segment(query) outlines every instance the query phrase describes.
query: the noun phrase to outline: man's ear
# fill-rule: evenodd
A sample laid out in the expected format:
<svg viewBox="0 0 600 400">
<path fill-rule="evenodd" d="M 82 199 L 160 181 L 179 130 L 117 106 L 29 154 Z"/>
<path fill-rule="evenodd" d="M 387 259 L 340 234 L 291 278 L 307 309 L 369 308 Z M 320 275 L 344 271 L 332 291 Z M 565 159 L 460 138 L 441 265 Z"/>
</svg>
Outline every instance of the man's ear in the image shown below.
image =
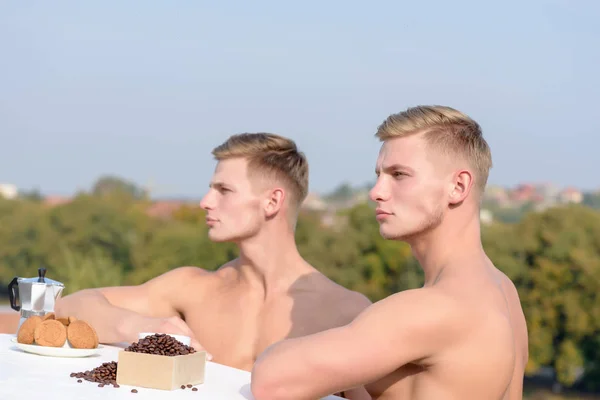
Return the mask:
<svg viewBox="0 0 600 400">
<path fill-rule="evenodd" d="M 461 170 L 456 173 L 452 182 L 451 189 L 449 195 L 449 201 L 451 205 L 457 205 L 461 203 L 466 199 L 470 192 L 472 188 L 473 182 L 473 176 L 470 170 Z"/>
<path fill-rule="evenodd" d="M 275 188 L 268 193 L 268 197 L 266 198 L 265 213 L 266 217 L 270 218 L 276 215 L 281 209 L 285 200 L 285 191 L 281 188 Z"/>
</svg>

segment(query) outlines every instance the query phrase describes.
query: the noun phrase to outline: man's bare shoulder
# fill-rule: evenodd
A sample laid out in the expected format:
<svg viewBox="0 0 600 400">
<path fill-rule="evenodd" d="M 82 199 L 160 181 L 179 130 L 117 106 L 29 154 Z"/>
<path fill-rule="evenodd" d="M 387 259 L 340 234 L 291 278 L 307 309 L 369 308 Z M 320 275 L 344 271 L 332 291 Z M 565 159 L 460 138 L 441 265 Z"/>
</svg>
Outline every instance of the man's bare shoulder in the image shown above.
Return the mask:
<svg viewBox="0 0 600 400">
<path fill-rule="evenodd" d="M 431 306 L 435 305 L 439 307 L 450 308 L 456 305 L 454 301 L 451 301 L 452 296 L 445 290 L 437 286 L 430 286 L 424 287 L 404 290 L 393 294 L 377 302 L 383 304 L 387 307 L 403 307 L 408 306 L 418 308 L 428 308 Z M 437 309 L 432 309 L 431 312 L 437 312 Z"/>
<path fill-rule="evenodd" d="M 359 292 L 350 290 L 343 287 L 340 287 L 333 296 L 333 302 L 340 311 L 341 316 L 349 323 L 365 310 L 372 305 L 372 301 L 363 294 Z"/>
<path fill-rule="evenodd" d="M 203 268 L 195 266 L 183 266 L 175 268 L 143 284 L 151 290 L 170 291 L 176 300 L 175 302 L 180 307 L 184 306 L 192 301 L 197 302 L 210 296 L 227 278 L 227 263 L 224 266 L 214 271 L 207 270 Z"/>
<path fill-rule="evenodd" d="M 359 315 L 372 305 L 371 300 L 361 293 L 341 287 L 336 290 L 328 297 L 330 307 L 335 308 L 339 313 L 339 317 L 343 324 L 347 324 L 354 320 Z"/>
<path fill-rule="evenodd" d="M 460 311 L 454 315 L 460 315 L 461 325 L 461 337 L 470 339 L 462 345 L 473 348 L 488 347 L 490 343 L 494 343 L 494 349 L 499 352 L 496 356 L 498 365 L 505 361 L 504 356 L 513 352 L 515 339 L 527 332 L 516 287 L 506 275 L 497 269 L 486 270 L 482 268 L 478 274 L 473 274 L 472 278 L 459 275 L 443 280 L 437 285 L 433 287 L 447 296 Z M 488 350 L 488 357 L 492 359 L 492 355 Z"/>
<path fill-rule="evenodd" d="M 407 342 L 415 338 L 422 340 L 428 339 L 440 345 L 451 344 L 463 337 L 469 328 L 472 314 L 460 301 L 440 288 L 433 286 L 402 291 L 389 296 L 371 305 L 356 319 L 357 325 L 365 324 L 365 329 L 369 329 L 368 326 L 379 325 L 384 326 L 394 335 L 409 335 Z"/>
<path fill-rule="evenodd" d="M 522 354 L 523 365 L 527 363 L 529 353 L 528 346 L 528 332 L 527 325 L 519 294 L 517 288 L 510 278 L 501 271 L 498 270 L 502 287 L 506 296 L 511 318 L 515 332 L 517 345 Z"/>
<path fill-rule="evenodd" d="M 359 292 L 351 290 L 333 281 L 321 273 L 313 273 L 309 278 L 313 292 L 319 299 L 320 303 L 328 307 L 335 309 L 339 311 L 340 319 L 345 323 L 349 323 L 367 308 L 372 305 L 372 301 L 363 294 Z"/>
<path fill-rule="evenodd" d="M 199 267 L 191 266 L 181 266 L 168 271 L 145 283 L 149 285 L 162 284 L 179 284 L 187 286 L 191 283 L 196 283 L 208 280 L 214 273 Z"/>
<path fill-rule="evenodd" d="M 221 280 L 228 279 L 232 272 L 235 260 L 234 260 L 224 264 L 214 271 L 205 269 L 197 266 L 183 266 L 175 268 L 159 276 L 160 280 L 171 280 L 184 281 L 193 280 L 195 284 L 199 281 L 210 283 L 216 283 Z"/>
<path fill-rule="evenodd" d="M 381 312 L 400 312 L 410 314 L 415 314 L 424 317 L 432 316 L 435 320 L 442 315 L 448 315 L 455 318 L 460 317 L 464 309 L 455 298 L 444 290 L 435 286 L 427 287 L 411 289 L 402 291 L 389 296 L 375 304 Z"/>
<path fill-rule="evenodd" d="M 516 286 L 512 280 L 503 272 L 495 267 L 494 267 L 497 275 L 499 278 L 501 284 L 510 300 L 520 302 L 520 297 Z"/>
</svg>

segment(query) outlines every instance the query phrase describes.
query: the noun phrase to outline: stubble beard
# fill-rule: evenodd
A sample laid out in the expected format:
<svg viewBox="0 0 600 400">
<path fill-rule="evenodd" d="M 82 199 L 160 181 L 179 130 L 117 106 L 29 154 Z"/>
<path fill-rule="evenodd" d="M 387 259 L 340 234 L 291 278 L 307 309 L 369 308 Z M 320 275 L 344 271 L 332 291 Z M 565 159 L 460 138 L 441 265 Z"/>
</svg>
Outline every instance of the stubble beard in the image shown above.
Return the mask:
<svg viewBox="0 0 600 400">
<path fill-rule="evenodd" d="M 417 229 L 407 232 L 394 232 L 386 233 L 380 227 L 380 233 L 383 238 L 387 240 L 392 240 L 405 242 L 409 243 L 430 232 L 436 228 L 442 223 L 444 216 L 444 210 L 442 206 L 439 206 L 423 220 Z"/>
</svg>

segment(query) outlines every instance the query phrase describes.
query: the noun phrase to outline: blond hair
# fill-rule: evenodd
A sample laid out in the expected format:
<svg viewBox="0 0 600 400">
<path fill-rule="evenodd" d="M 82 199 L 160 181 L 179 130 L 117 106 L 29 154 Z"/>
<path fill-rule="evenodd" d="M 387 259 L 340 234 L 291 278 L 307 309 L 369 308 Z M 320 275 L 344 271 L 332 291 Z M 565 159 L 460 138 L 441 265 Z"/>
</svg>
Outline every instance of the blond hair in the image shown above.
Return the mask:
<svg viewBox="0 0 600 400">
<path fill-rule="evenodd" d="M 481 128 L 477 122 L 461 112 L 449 107 L 437 106 L 420 106 L 409 108 L 402 112 L 390 115 L 378 128 L 376 135 L 382 142 L 394 138 L 420 133 L 424 134 L 425 139 L 428 144 L 451 155 L 461 157 L 471 165 L 475 172 L 474 185 L 483 194 L 492 164 L 491 152 L 488 144 L 483 137 Z"/>
<path fill-rule="evenodd" d="M 309 172 L 308 163 L 304 154 L 299 151 L 294 141 L 279 135 L 268 133 L 244 133 L 231 136 L 227 141 L 213 149 L 212 154 L 218 161 L 233 158 L 244 158 L 248 160 L 248 168 L 251 175 L 269 178 L 283 183 L 289 190 L 290 204 L 297 209 L 307 196 L 309 183 Z"/>
</svg>

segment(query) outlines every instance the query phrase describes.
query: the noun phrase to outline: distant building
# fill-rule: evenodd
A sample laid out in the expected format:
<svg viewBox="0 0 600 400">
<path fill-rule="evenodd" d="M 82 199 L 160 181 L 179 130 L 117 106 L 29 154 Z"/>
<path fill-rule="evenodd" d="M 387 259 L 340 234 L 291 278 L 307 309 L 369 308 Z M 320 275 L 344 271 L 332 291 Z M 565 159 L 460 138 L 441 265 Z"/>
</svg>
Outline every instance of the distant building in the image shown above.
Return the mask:
<svg viewBox="0 0 600 400">
<path fill-rule="evenodd" d="M 0 196 L 5 198 L 6 199 L 14 199 L 18 197 L 18 189 L 16 185 L 10 184 L 0 184 Z"/>
<path fill-rule="evenodd" d="M 486 209 L 481 209 L 480 212 L 480 220 L 482 224 L 489 224 L 493 222 L 493 215 L 491 211 Z"/>
<path fill-rule="evenodd" d="M 548 199 L 546 200 L 533 205 L 533 210 L 534 210 L 538 212 L 542 212 L 555 206 L 556 206 L 556 201 L 552 199 Z"/>
<path fill-rule="evenodd" d="M 502 207 L 506 207 L 511 205 L 511 200 L 508 191 L 504 187 L 498 186 L 490 185 L 486 187 L 483 197 L 484 197 L 484 201 L 488 201 L 498 205 Z"/>
<path fill-rule="evenodd" d="M 314 193 L 309 193 L 304 201 L 302 205 L 302 208 L 308 209 L 308 210 L 319 211 L 325 210 L 327 208 L 327 204 L 325 202 L 318 194 Z"/>
<path fill-rule="evenodd" d="M 530 184 L 521 184 L 516 187 L 510 194 L 511 200 L 512 200 L 518 203 L 523 203 L 531 201 L 538 195 L 535 186 Z"/>
<path fill-rule="evenodd" d="M 44 206 L 52 207 L 59 206 L 71 202 L 71 198 L 70 197 L 58 196 L 46 196 L 43 201 Z"/>
<path fill-rule="evenodd" d="M 150 205 L 146 210 L 146 215 L 155 218 L 164 219 L 168 219 L 172 217 L 174 213 L 184 206 L 188 204 L 188 203 L 181 201 L 173 201 L 169 200 L 167 201 L 157 201 Z"/>
<path fill-rule="evenodd" d="M 577 204 L 582 202 L 584 197 L 582 192 L 575 188 L 569 187 L 560 192 L 558 196 L 560 202 L 563 203 L 577 203 Z"/>
<path fill-rule="evenodd" d="M 365 190 L 363 190 L 355 193 L 354 197 L 353 195 L 353 200 L 354 204 L 353 205 L 361 203 L 368 202 L 370 198 L 369 195 L 369 191 Z"/>
<path fill-rule="evenodd" d="M 557 185 L 550 182 L 546 182 L 548 183 L 543 183 L 538 185 L 537 188 L 538 193 L 546 200 L 548 201 L 552 201 L 556 200 L 560 192 L 560 190 L 558 186 Z"/>
</svg>

